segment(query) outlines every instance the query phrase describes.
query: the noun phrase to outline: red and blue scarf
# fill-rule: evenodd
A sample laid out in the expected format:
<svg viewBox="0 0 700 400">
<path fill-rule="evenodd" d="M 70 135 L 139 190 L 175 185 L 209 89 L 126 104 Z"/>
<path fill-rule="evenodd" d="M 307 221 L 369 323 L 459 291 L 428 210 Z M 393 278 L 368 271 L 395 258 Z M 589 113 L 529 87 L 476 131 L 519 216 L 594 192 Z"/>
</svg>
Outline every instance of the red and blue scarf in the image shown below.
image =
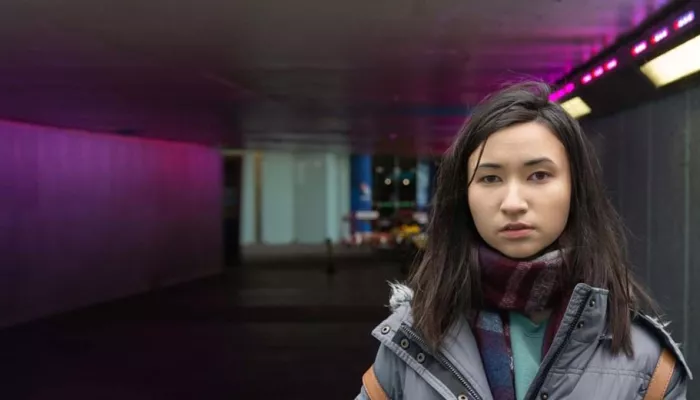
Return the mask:
<svg viewBox="0 0 700 400">
<path fill-rule="evenodd" d="M 542 353 L 544 357 L 555 335 L 566 307 L 566 299 L 560 288 L 559 275 L 563 261 L 562 251 L 551 251 L 531 260 L 513 260 L 483 245 L 479 250 L 479 258 L 482 288 L 484 296 L 484 306 L 476 316 L 473 327 L 486 374 L 494 400 L 515 400 L 514 372 L 507 314 L 511 311 L 529 314 L 544 310 L 552 310 L 546 331 Z"/>
</svg>

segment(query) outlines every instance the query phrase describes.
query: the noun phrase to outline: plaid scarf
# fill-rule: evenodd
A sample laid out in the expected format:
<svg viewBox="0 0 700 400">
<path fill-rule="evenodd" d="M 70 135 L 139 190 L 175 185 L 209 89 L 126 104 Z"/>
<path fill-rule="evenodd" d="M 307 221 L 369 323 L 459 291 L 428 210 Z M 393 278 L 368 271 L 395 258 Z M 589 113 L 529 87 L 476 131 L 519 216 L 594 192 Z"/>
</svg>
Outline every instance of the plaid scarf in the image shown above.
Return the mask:
<svg viewBox="0 0 700 400">
<path fill-rule="evenodd" d="M 479 250 L 479 259 L 485 307 L 477 313 L 473 327 L 484 367 L 494 400 L 515 400 L 514 371 L 507 314 L 510 310 L 526 314 L 549 309 L 553 310 L 545 335 L 542 353 L 543 357 L 551 344 L 563 316 L 566 304 L 557 283 L 558 274 L 563 261 L 560 250 L 549 252 L 533 260 L 521 261 L 510 259 L 483 245 Z"/>
</svg>

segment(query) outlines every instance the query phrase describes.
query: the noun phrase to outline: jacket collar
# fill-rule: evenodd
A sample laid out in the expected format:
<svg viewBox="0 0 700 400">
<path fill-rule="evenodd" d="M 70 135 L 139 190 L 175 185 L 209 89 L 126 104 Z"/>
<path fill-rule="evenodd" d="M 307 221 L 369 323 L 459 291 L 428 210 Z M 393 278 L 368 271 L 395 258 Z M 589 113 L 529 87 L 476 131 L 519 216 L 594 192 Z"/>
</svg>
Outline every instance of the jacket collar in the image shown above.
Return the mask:
<svg viewBox="0 0 700 400">
<path fill-rule="evenodd" d="M 578 283 L 573 292 L 559 328 L 555 336 L 550 350 L 541 361 L 544 365 L 554 357 L 553 350 L 561 346 L 569 338 L 566 352 L 557 360 L 553 360 L 555 368 L 564 368 L 573 360 L 588 360 L 598 346 L 594 345 L 596 341 L 612 339 L 606 321 L 608 301 L 608 290 Z M 413 319 L 410 306 L 413 296 L 412 290 L 405 285 L 393 283 L 391 289 L 390 308 L 394 313 L 373 331 L 373 335 L 392 350 L 432 386 L 435 390 L 446 398 L 454 398 L 454 391 L 450 393 L 448 386 L 440 376 L 412 358 L 412 353 L 402 348 L 399 340 L 395 340 L 403 329 L 413 330 Z M 478 347 L 467 318 L 461 316 L 449 330 L 439 352 L 446 359 L 465 377 L 484 400 L 492 400 Z M 667 324 L 643 314 L 634 317 L 635 326 L 652 331 L 662 343 L 674 353 L 688 376 L 692 376 L 678 344 L 673 340 L 665 328 Z"/>
<path fill-rule="evenodd" d="M 566 329 L 573 320 L 580 307 L 582 315 L 586 317 L 581 327 L 586 327 L 587 337 L 593 337 L 597 339 L 603 339 L 609 336 L 606 323 L 608 296 L 607 289 L 596 288 L 580 283 L 574 289 L 559 330 Z M 406 308 L 408 312 L 403 313 L 400 322 L 409 327 L 413 328 L 413 319 L 409 309 L 414 295 L 413 290 L 404 284 L 390 282 L 391 294 L 389 306 L 393 313 Z M 465 317 L 461 317 L 449 330 L 442 350 L 448 351 L 450 341 L 471 332 L 471 328 Z M 581 336 L 576 339 L 583 339 Z"/>
<path fill-rule="evenodd" d="M 590 344 L 604 337 L 607 306 L 607 290 L 595 288 L 580 283 L 574 290 L 561 324 L 554 338 L 552 350 L 562 344 L 568 335 L 577 345 L 567 351 L 567 355 L 586 357 L 585 353 L 594 349 Z M 449 329 L 439 351 L 469 382 L 484 400 L 492 400 L 486 376 L 477 343 L 468 320 L 465 316 L 461 316 Z M 373 331 L 373 335 L 399 355 L 402 359 L 439 392 L 447 385 L 441 385 L 440 379 L 413 359 L 410 353 L 401 348 L 395 338 L 403 328 L 418 334 L 413 328 L 413 318 L 410 305 L 413 297 L 413 291 L 405 285 L 394 283 L 391 286 L 391 296 L 389 304 L 393 314 Z M 554 356 L 551 351 L 544 357 L 543 362 Z M 449 394 L 444 394 L 445 398 L 450 398 Z"/>
</svg>

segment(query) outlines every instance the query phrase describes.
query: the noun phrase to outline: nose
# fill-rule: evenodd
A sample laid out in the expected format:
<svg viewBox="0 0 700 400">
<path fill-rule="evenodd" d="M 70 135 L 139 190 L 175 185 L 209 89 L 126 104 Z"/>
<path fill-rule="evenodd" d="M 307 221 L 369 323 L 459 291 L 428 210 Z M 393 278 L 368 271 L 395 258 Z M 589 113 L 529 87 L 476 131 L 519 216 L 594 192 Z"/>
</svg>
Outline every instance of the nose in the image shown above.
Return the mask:
<svg viewBox="0 0 700 400">
<path fill-rule="evenodd" d="M 526 212 L 528 208 L 528 203 L 522 195 L 520 188 L 517 184 L 512 184 L 508 186 L 506 194 L 501 204 L 501 212 L 510 215 L 516 214 L 520 214 Z"/>
</svg>

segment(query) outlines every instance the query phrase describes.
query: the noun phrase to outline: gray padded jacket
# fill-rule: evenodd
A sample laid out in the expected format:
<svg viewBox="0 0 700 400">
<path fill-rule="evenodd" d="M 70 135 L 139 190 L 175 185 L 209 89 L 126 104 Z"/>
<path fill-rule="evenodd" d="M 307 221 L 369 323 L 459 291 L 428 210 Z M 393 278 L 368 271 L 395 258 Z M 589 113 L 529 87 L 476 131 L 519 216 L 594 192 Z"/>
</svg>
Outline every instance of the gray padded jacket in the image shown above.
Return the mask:
<svg viewBox="0 0 700 400">
<path fill-rule="evenodd" d="M 635 318 L 631 331 L 634 357 L 630 358 L 622 354 L 613 356 L 608 345 L 611 337 L 606 331 L 607 290 L 579 284 L 575 289 L 552 345 L 526 395 L 525 400 L 551 400 L 560 399 L 583 400 L 600 399 L 633 400 L 642 399 L 663 347 L 668 348 L 677 358 L 676 368 L 664 398 L 676 400 L 686 399 L 687 380 L 693 377 L 678 346 L 660 323 L 642 314 Z M 371 332 L 381 342 L 373 367 L 379 384 L 391 400 L 431 400 L 444 399 L 467 400 L 493 400 L 474 336 L 466 318 L 461 318 L 450 330 L 439 352 L 432 354 L 413 328 L 410 305 L 412 293 L 406 286 L 392 284 L 392 295 L 390 303 L 393 313 Z M 355 400 L 368 400 L 369 396 L 364 385 Z"/>
</svg>

